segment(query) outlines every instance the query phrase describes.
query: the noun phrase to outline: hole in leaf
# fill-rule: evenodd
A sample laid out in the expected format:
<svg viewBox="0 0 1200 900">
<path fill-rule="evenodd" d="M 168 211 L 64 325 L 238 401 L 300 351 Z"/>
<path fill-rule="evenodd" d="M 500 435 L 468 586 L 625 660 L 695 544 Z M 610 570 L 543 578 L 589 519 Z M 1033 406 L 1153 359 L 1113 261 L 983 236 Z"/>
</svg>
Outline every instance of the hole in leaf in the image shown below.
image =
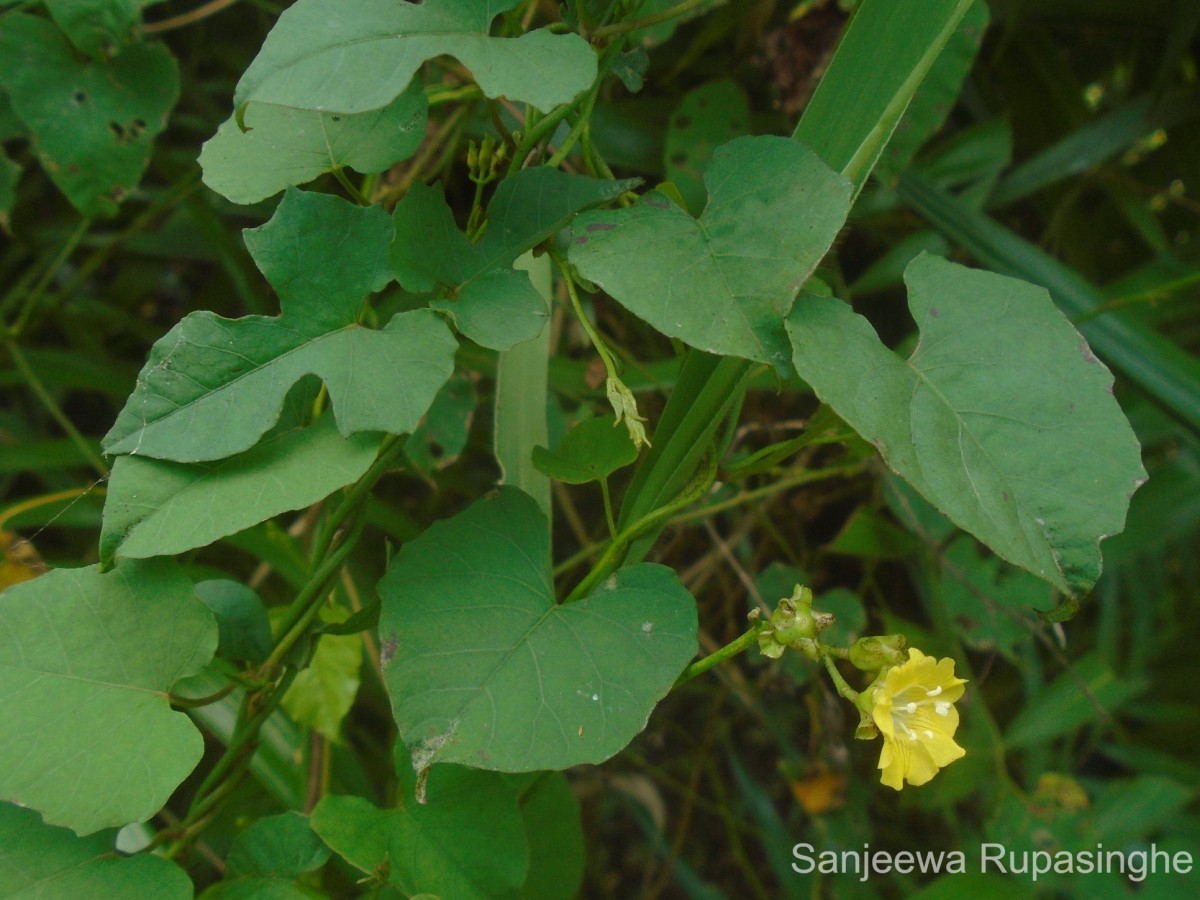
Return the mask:
<svg viewBox="0 0 1200 900">
<path fill-rule="evenodd" d="M 692 124 L 691 118 L 687 116 L 678 116 L 674 123 L 677 128 L 682 129 L 689 128 Z"/>
<path fill-rule="evenodd" d="M 687 154 L 683 151 L 677 151 L 671 155 L 670 162 L 676 166 L 683 166 L 687 160 Z"/>
<path fill-rule="evenodd" d="M 83 90 L 76 90 L 73 95 L 73 100 L 76 104 L 81 105 L 87 101 L 88 96 Z"/>
<path fill-rule="evenodd" d="M 428 447 L 430 455 L 435 459 L 439 459 L 443 457 L 445 453 L 445 450 L 441 444 L 436 441 L 431 440 Z"/>
</svg>

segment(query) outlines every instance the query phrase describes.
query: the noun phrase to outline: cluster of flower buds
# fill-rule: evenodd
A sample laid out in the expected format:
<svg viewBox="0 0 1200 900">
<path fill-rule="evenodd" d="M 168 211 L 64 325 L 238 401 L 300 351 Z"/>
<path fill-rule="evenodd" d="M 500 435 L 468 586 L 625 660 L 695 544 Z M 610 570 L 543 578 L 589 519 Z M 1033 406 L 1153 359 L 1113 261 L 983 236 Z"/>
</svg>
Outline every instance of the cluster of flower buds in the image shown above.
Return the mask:
<svg viewBox="0 0 1200 900">
<path fill-rule="evenodd" d="M 834 623 L 834 616 L 829 613 L 819 612 L 812 610 L 813 594 L 809 588 L 797 585 L 791 597 L 780 600 L 764 627 L 757 633 L 760 652 L 769 658 L 778 659 L 788 647 L 803 652 L 811 659 L 819 661 L 822 650 L 816 636 L 823 630 Z M 749 614 L 752 622 L 760 617 L 757 610 Z"/>
<path fill-rule="evenodd" d="M 499 175 L 500 167 L 506 162 L 508 149 L 506 144 L 486 135 L 478 146 L 472 141 L 468 143 L 467 162 L 470 179 L 477 184 L 483 185 L 493 181 Z"/>
</svg>

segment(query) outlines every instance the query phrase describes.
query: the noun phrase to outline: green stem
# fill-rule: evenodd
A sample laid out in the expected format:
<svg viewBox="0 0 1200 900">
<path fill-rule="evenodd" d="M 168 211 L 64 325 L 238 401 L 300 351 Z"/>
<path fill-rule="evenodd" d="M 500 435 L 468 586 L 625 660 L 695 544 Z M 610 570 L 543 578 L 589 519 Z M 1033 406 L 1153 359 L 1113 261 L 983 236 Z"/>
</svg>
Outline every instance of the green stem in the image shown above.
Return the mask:
<svg viewBox="0 0 1200 900">
<path fill-rule="evenodd" d="M 164 853 L 170 859 L 182 854 L 214 818 L 249 769 L 261 729 L 270 716 L 274 713 L 297 673 L 294 668 L 288 670 L 253 714 L 249 712 L 255 701 L 262 697 L 262 693 L 248 694 L 243 698 L 236 726 L 224 753 L 197 790 L 184 820 L 176 827 L 177 839 Z"/>
<path fill-rule="evenodd" d="M 369 206 L 370 202 L 358 189 L 350 180 L 346 174 L 343 167 L 338 166 L 332 169 L 332 173 L 349 195 L 354 202 L 361 206 Z"/>
<path fill-rule="evenodd" d="M 567 157 L 588 125 L 602 78 L 598 78 L 595 86 L 580 109 L 577 120 L 560 146 L 547 162 L 546 167 L 557 168 Z"/>
<path fill-rule="evenodd" d="M 679 514 L 670 521 L 671 525 L 681 524 L 695 519 L 702 518 L 796 487 L 830 478 L 850 476 L 862 472 L 863 463 L 852 463 L 815 470 L 805 470 L 787 478 L 783 478 L 757 489 L 742 492 L 733 497 Z"/>
<path fill-rule="evenodd" d="M 722 481 L 736 481 L 771 469 L 806 446 L 840 443 L 852 435 L 840 428 L 831 428 L 837 418 L 828 407 L 822 406 L 807 424 L 803 433 L 796 437 L 764 447 L 743 461 L 722 470 Z"/>
<path fill-rule="evenodd" d="M 605 515 L 610 537 L 615 537 L 617 531 L 609 487 L 607 477 L 600 478 L 600 484 Z"/>
<path fill-rule="evenodd" d="M 719 4 L 711 0 L 681 0 L 683 1 L 665 10 L 636 19 L 621 22 L 599 28 L 591 34 L 591 38 L 594 42 L 608 39 L 615 36 L 658 24 L 684 14 L 701 7 L 708 3 L 716 5 L 723 5 L 729 0 L 719 0 Z"/>
<path fill-rule="evenodd" d="M 64 431 L 83 456 L 103 479 L 108 476 L 109 469 L 101 456 L 97 454 L 90 444 L 66 415 L 29 364 L 22 351 L 14 338 L 10 336 L 5 340 L 5 346 L 16 367 L 28 385 L 54 420 Z"/>
<path fill-rule="evenodd" d="M 567 104 L 559 107 L 540 119 L 536 124 L 530 127 L 518 146 L 510 162 L 506 173 L 506 177 L 510 176 L 523 167 L 525 161 L 536 146 L 558 126 L 575 108 L 575 104 Z"/>
<path fill-rule="evenodd" d="M 235 767 L 244 757 L 247 765 L 252 754 L 246 752 L 256 741 L 262 726 L 279 705 L 297 673 L 296 668 L 289 668 L 275 685 L 244 697 L 238 716 L 238 720 L 225 751 L 198 789 L 183 823 L 184 827 L 211 809 L 213 801 L 208 798 L 221 790 L 221 784 L 236 776 Z M 259 699 L 262 703 L 254 708 Z"/>
<path fill-rule="evenodd" d="M 484 98 L 481 89 L 476 85 L 471 85 L 448 87 L 443 84 L 436 84 L 426 87 L 425 91 L 428 104 L 431 108 L 443 104 L 465 100 L 472 100 Z"/>
<path fill-rule="evenodd" d="M 601 557 L 593 568 L 563 602 L 569 603 L 589 595 L 596 585 L 619 568 L 632 542 L 642 534 L 659 527 L 678 511 L 692 504 L 707 491 L 715 479 L 717 469 L 714 457 L 708 467 L 689 485 L 688 489 L 671 503 L 648 514 L 623 530 L 609 543 Z"/>
<path fill-rule="evenodd" d="M 709 670 L 716 665 L 739 654 L 756 645 L 758 636 L 768 623 L 761 620 L 740 636 L 712 653 L 690 664 L 679 677 L 675 683 L 674 687 L 678 687 Z"/>
<path fill-rule="evenodd" d="M 559 270 L 566 288 L 573 310 L 605 366 L 607 376 L 614 379 L 619 377 L 618 369 L 612 352 L 591 322 L 582 305 L 571 270 L 562 258 L 552 250 L 550 255 Z"/>
<path fill-rule="evenodd" d="M 839 695 L 853 703 L 857 704 L 860 693 L 852 688 L 837 669 L 832 657 L 828 652 L 822 652 L 821 657 L 826 669 L 834 683 Z"/>
<path fill-rule="evenodd" d="M 263 668 L 267 672 L 276 668 L 305 634 L 319 611 L 331 583 L 337 576 L 346 558 L 356 545 L 365 525 L 365 520 L 360 518 L 351 531 L 328 557 L 324 560 L 299 594 L 289 609 L 282 631 L 283 635 L 278 642 Z"/>
<path fill-rule="evenodd" d="M 327 552 L 336 531 L 365 499 L 367 495 L 392 465 L 403 450 L 407 438 L 391 436 L 384 440 L 376 459 L 371 466 L 346 493 L 333 513 L 323 522 L 314 539 L 310 552 L 310 559 L 315 561 L 323 558 Z"/>
<path fill-rule="evenodd" d="M 173 707 L 182 709 L 203 707 L 219 701 L 236 689 L 239 685 L 231 683 L 207 696 L 196 698 L 186 698 L 173 694 L 169 694 L 169 702 Z"/>
<path fill-rule="evenodd" d="M 753 364 L 733 357 L 719 357 L 693 350 L 689 352 L 669 401 L 660 418 L 651 449 L 644 458 L 626 492 L 620 511 L 619 526 L 639 520 L 672 496 L 691 478 L 701 460 L 710 450 L 720 426 L 742 391 Z"/>
</svg>

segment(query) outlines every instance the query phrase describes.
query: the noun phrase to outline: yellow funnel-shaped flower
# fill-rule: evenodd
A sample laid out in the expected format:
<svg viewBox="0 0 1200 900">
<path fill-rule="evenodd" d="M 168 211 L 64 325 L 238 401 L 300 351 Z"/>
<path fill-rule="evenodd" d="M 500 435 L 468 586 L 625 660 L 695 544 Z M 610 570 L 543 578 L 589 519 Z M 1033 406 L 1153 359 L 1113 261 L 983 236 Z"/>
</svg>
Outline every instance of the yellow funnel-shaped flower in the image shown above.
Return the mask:
<svg viewBox="0 0 1200 900">
<path fill-rule="evenodd" d="M 953 703 L 962 697 L 965 680 L 955 677 L 953 660 L 948 658 L 937 660 L 911 648 L 907 662 L 888 670 L 882 684 L 875 687 L 872 698 L 872 717 L 885 741 L 878 766 L 882 771 L 881 782 L 900 791 L 905 781 L 913 785 L 924 785 L 943 767 L 965 755 L 965 751 L 952 739 L 960 720 Z"/>
</svg>

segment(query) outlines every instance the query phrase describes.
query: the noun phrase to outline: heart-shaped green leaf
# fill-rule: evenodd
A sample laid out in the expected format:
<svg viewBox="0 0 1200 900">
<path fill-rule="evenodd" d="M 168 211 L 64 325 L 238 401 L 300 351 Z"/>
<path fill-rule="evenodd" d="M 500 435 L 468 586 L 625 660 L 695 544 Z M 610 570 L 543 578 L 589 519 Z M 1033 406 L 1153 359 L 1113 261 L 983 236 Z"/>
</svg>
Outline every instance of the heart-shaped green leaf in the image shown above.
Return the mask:
<svg viewBox="0 0 1200 900">
<path fill-rule="evenodd" d="M 0 896 L 25 900 L 79 897 L 89 900 L 127 900 L 134 897 L 161 900 L 191 900 L 194 894 L 193 883 L 178 865 L 147 852 L 126 859 L 116 852 L 116 830 L 108 830 L 80 838 L 67 829 L 45 825 L 35 811 L 0 802 Z"/>
<path fill-rule="evenodd" d="M 637 180 L 615 181 L 572 175 L 543 166 L 520 171 L 502 182 L 488 208 L 487 227 L 479 241 L 472 244 L 458 228 L 440 188 L 415 183 L 394 211 L 395 240 L 390 254 L 397 280 L 408 290 L 422 292 L 440 289 L 447 295 L 435 299 L 431 306 L 452 315 L 460 331 L 481 345 L 501 351 L 536 337 L 549 317 L 546 302 L 531 283 L 527 272 L 513 270 L 514 260 L 565 226 L 579 210 L 614 199 L 637 184 Z"/>
<path fill-rule="evenodd" d="M 790 371 L 790 348 L 782 325 L 798 291 L 829 248 L 848 214 L 851 183 L 825 166 L 811 151 L 794 141 L 771 136 L 737 138 L 716 150 L 703 178 L 710 195 L 702 216 L 694 219 L 659 192 L 651 192 L 630 208 L 581 214 L 574 222 L 570 259 L 580 273 L 661 332 L 702 350 L 769 363 L 782 372 Z"/>
<path fill-rule="evenodd" d="M 292 185 L 305 184 L 322 174 L 345 166 L 362 173 L 377 173 L 412 155 L 425 137 L 428 105 L 421 86 L 415 82 L 386 107 L 357 114 L 333 113 L 252 103 L 242 120 L 243 129 L 231 116 L 204 145 L 199 158 L 206 185 L 236 203 L 247 204 L 266 198 Z"/>
<path fill-rule="evenodd" d="M 380 625 L 385 677 L 397 723 L 418 771 L 436 762 L 458 762 L 481 768 L 512 772 L 562 768 L 581 763 L 599 763 L 619 751 L 644 728 L 650 713 L 696 651 L 696 604 L 670 569 L 649 563 L 621 570 L 588 598 L 566 605 L 555 604 L 550 570 L 548 522 L 533 500 L 517 489 L 504 487 L 452 519 L 437 523 L 399 552 L 379 587 L 383 602 Z"/>
<path fill-rule="evenodd" d="M 514 38 L 490 37 L 488 31 L 495 16 L 517 5 L 520 0 L 427 0 L 422 4 L 384 0 L 358 0 L 349 6 L 342 0 L 299 0 L 280 16 L 260 52 L 239 81 L 234 103 L 258 102 L 327 112 L 354 113 L 385 107 L 401 92 L 426 60 L 443 55 L 453 55 L 469 69 L 485 95 L 531 104 L 543 111 L 570 101 L 591 85 L 596 76 L 596 54 L 578 34 L 553 34 L 543 28 Z"/>
<path fill-rule="evenodd" d="M 218 639 L 217 623 L 173 562 L 135 560 L 103 576 L 97 567 L 55 570 L 0 594 L 0 798 L 40 810 L 48 823 L 70 827 L 80 834 L 145 820 L 158 811 L 201 758 L 202 736 L 185 714 L 170 710 L 167 693 L 179 679 L 199 672 L 212 658 Z"/>
<path fill-rule="evenodd" d="M 445 324 L 428 309 L 398 314 L 380 332 L 356 324 L 365 293 L 383 288 L 391 278 L 386 252 L 392 236 L 391 221 L 379 207 L 361 208 L 333 196 L 289 190 L 270 222 L 245 234 L 256 262 L 280 295 L 282 313 L 279 317 L 250 316 L 231 321 L 207 312 L 191 313 L 156 344 L 131 396 L 103 443 L 106 454 L 137 454 L 186 463 L 220 459 L 252 447 L 278 419 L 288 390 L 305 375 L 316 374 L 326 383 L 339 431 L 345 436 L 364 431 L 411 433 L 452 371 L 456 343 Z"/>
<path fill-rule="evenodd" d="M 1049 581 L 1070 596 L 1085 594 L 1100 576 L 1099 539 L 1122 530 L 1130 496 L 1145 477 L 1137 439 L 1111 393 L 1112 376 L 1054 304 L 1044 289 L 1010 278 L 961 266 L 923 254 L 905 272 L 910 308 L 922 334 L 919 345 L 907 361 L 883 346 L 868 322 L 839 300 L 806 294 L 798 300 L 788 320 L 796 370 L 843 419 L 880 450 L 888 464 L 943 513 L 1008 560 Z"/>
</svg>

